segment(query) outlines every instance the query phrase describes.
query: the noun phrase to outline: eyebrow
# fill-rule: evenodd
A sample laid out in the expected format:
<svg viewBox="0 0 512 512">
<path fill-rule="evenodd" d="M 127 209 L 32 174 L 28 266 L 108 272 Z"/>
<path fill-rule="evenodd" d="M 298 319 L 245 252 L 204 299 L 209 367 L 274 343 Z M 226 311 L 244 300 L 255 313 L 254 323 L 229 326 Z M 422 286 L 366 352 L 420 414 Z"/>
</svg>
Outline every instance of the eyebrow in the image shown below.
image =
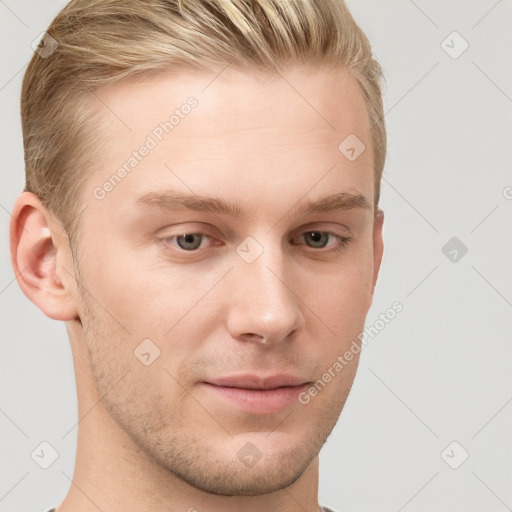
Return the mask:
<svg viewBox="0 0 512 512">
<path fill-rule="evenodd" d="M 203 212 L 209 212 L 220 215 L 225 215 L 237 218 L 249 215 L 240 202 L 229 203 L 219 198 L 197 195 L 191 195 L 172 192 L 150 192 L 138 198 L 135 204 L 157 207 L 165 210 L 174 211 L 189 210 Z M 294 208 L 297 215 L 305 215 L 317 213 L 326 213 L 357 208 L 368 209 L 373 208 L 364 195 L 341 192 L 327 196 L 314 201 L 309 200 L 298 203 Z"/>
</svg>

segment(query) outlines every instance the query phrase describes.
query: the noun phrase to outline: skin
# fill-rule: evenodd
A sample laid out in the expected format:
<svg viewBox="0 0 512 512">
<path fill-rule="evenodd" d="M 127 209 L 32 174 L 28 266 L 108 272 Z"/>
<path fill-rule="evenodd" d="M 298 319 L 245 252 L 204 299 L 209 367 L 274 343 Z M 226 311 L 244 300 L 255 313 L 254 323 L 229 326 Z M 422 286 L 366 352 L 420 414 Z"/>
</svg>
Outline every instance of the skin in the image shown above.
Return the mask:
<svg viewBox="0 0 512 512">
<path fill-rule="evenodd" d="M 73 484 L 57 512 L 196 510 L 202 511 L 318 511 L 318 453 L 338 420 L 357 369 L 358 355 L 305 405 L 297 401 L 275 414 L 246 413 L 216 396 L 202 384 L 207 379 L 247 372 L 265 375 L 287 372 L 314 384 L 361 333 L 371 303 L 382 255 L 382 215 L 374 206 L 373 151 L 365 105 L 354 78 L 330 67 L 294 65 L 267 79 L 229 68 L 217 76 L 208 72 L 165 73 L 101 88 L 93 106 L 103 115 L 97 166 L 84 185 L 81 198 L 80 239 L 72 250 L 61 223 L 29 192 L 22 193 L 15 204 L 11 229 L 12 260 L 21 290 L 48 316 L 66 323 L 72 349 L 78 396 L 77 454 Z M 92 195 L 144 142 L 148 134 L 192 95 L 199 104 L 101 201 Z M 135 203 L 143 194 L 166 191 L 214 197 L 242 206 L 247 214 L 239 217 L 205 211 L 173 210 Z M 363 196 L 370 206 L 298 215 L 297 204 L 341 192 Z M 348 134 L 356 134 L 367 148 L 355 161 L 349 161 L 337 148 Z M 134 350 L 148 337 L 161 351 L 149 367 L 134 356 Z M 235 249 L 251 235 L 264 251 L 250 264 Z M 252 468 L 242 463 L 236 453 L 250 441 L 263 456 Z M 196 251 L 179 248 L 180 234 L 206 232 Z M 321 235 L 325 248 L 310 232 L 333 232 L 351 239 L 344 245 L 333 236 Z"/>
</svg>

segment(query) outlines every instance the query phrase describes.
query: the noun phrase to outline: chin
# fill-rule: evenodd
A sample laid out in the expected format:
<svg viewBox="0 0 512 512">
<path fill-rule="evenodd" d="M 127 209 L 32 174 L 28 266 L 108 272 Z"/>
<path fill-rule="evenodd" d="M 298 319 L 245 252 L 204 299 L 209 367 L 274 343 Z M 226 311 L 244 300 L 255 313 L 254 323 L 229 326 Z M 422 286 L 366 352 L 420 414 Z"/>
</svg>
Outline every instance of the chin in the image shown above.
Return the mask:
<svg viewBox="0 0 512 512">
<path fill-rule="evenodd" d="M 186 474 L 177 475 L 183 480 L 200 490 L 220 496 L 257 496 L 276 492 L 293 484 L 303 473 L 307 469 L 308 463 L 292 472 L 287 466 L 279 465 L 270 467 L 260 461 L 258 464 L 262 464 L 258 469 L 254 467 L 241 470 L 238 463 L 234 463 L 223 470 L 219 468 L 213 471 L 211 467 L 206 471 L 202 470 L 194 472 L 191 466 Z"/>
<path fill-rule="evenodd" d="M 255 443 L 251 445 L 250 441 L 242 441 L 236 436 L 235 442 L 236 450 L 228 442 L 223 449 L 206 447 L 195 452 L 195 456 L 184 458 L 180 457 L 165 461 L 165 468 L 190 485 L 202 491 L 221 496 L 252 496 L 263 495 L 276 492 L 291 485 L 303 475 L 319 452 L 318 439 L 312 439 L 308 442 L 300 442 L 284 449 L 282 443 L 280 450 L 275 446 L 270 447 L 267 439 L 267 448 L 263 437 L 251 436 Z M 242 461 L 247 453 L 254 455 L 252 460 Z M 262 450 L 257 455 L 255 447 L 257 443 Z"/>
</svg>

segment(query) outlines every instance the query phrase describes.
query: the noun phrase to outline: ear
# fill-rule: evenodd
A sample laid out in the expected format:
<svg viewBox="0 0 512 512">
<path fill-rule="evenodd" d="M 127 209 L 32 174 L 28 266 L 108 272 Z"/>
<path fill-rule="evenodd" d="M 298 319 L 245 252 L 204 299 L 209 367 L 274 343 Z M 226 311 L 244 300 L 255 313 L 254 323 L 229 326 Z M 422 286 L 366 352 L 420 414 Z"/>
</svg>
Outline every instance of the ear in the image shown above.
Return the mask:
<svg viewBox="0 0 512 512">
<path fill-rule="evenodd" d="M 47 316 L 53 319 L 65 321 L 75 319 L 78 315 L 78 310 L 75 305 L 76 292 L 77 288 L 74 273 L 72 255 L 67 236 L 59 221 L 45 208 L 37 196 L 30 192 L 22 192 L 15 202 L 10 223 L 10 247 L 12 263 L 17 281 L 24 294 Z"/>
<path fill-rule="evenodd" d="M 374 293 L 382 259 L 383 251 L 383 241 L 382 232 L 384 217 L 384 212 L 376 207 L 375 219 L 374 217 L 373 240 L 373 264 L 374 262 L 372 285 L 372 298 Z"/>
</svg>

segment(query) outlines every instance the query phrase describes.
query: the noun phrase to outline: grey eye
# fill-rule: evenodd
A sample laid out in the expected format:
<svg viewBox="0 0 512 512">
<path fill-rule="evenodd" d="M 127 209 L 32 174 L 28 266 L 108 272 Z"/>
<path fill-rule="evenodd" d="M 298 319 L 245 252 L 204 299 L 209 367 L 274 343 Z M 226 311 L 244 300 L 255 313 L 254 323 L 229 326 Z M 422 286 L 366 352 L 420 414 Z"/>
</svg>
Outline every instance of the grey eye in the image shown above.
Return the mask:
<svg viewBox="0 0 512 512">
<path fill-rule="evenodd" d="M 329 238 L 329 233 L 316 231 L 312 231 L 305 233 L 303 235 L 307 245 L 316 248 L 322 248 L 326 246 Z"/>
<path fill-rule="evenodd" d="M 199 234 L 189 233 L 191 234 L 184 234 L 176 237 L 177 244 L 184 250 L 193 250 L 198 248 L 201 244 L 203 235 Z"/>
</svg>

